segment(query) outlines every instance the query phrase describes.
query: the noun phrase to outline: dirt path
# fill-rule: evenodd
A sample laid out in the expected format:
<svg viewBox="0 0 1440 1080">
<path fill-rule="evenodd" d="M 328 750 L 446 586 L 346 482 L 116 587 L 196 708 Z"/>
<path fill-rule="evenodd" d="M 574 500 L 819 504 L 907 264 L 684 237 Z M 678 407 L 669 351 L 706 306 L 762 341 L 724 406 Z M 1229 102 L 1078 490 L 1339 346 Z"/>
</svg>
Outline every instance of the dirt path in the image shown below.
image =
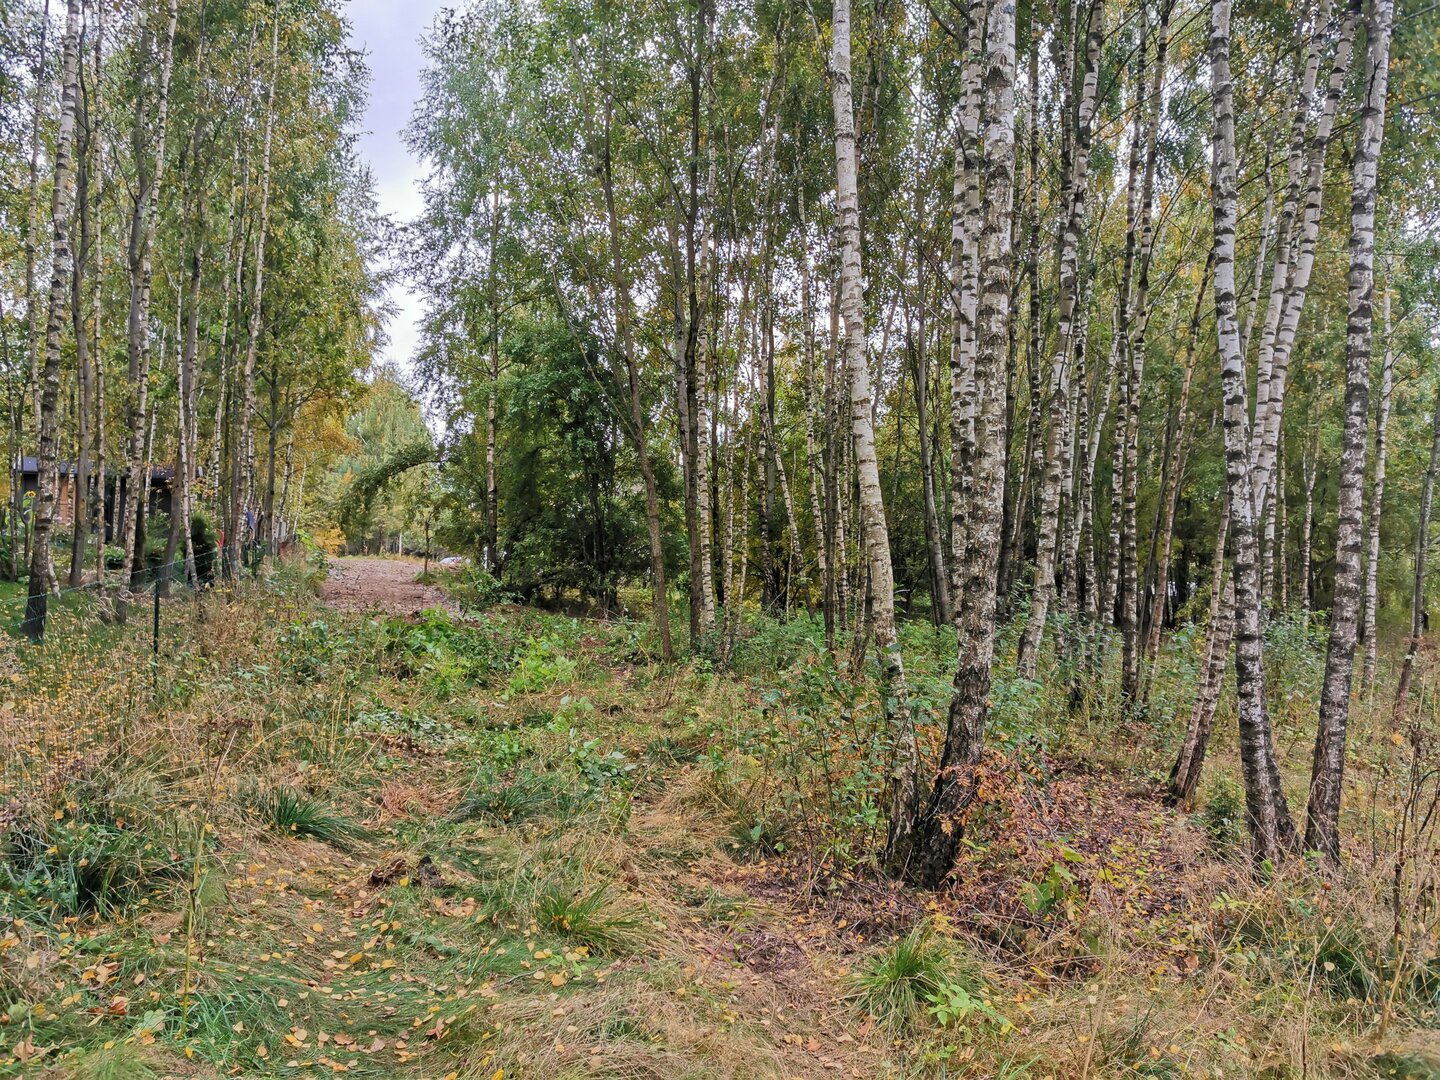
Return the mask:
<svg viewBox="0 0 1440 1080">
<path fill-rule="evenodd" d="M 390 614 L 414 614 L 429 608 L 442 607 L 456 614 L 459 610 L 440 588 L 415 581 L 424 567 L 420 560 L 371 557 L 346 557 L 334 559 L 329 577 L 320 588 L 321 598 L 338 609 L 353 611 L 380 611 Z"/>
</svg>

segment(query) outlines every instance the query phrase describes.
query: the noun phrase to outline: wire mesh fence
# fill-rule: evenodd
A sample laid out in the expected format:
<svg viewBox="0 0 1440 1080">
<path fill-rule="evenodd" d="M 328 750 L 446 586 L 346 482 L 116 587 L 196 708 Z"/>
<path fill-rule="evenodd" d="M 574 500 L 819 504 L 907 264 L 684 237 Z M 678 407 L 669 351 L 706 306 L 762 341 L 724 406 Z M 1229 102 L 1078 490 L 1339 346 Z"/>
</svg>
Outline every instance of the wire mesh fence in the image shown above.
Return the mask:
<svg viewBox="0 0 1440 1080">
<path fill-rule="evenodd" d="M 117 575 L 48 591 L 45 634 L 39 641 L 30 641 L 20 629 L 31 597 L 22 589 L 0 597 L 0 633 L 5 643 L 0 655 L 0 825 L 8 825 L 51 792 L 80 776 L 102 756 L 114 757 L 126 750 L 126 736 L 139 712 L 152 712 L 182 666 L 191 662 L 195 626 L 204 619 L 208 587 L 195 588 L 187 579 L 183 557 L 166 564 L 147 567 L 123 590 Z"/>
</svg>

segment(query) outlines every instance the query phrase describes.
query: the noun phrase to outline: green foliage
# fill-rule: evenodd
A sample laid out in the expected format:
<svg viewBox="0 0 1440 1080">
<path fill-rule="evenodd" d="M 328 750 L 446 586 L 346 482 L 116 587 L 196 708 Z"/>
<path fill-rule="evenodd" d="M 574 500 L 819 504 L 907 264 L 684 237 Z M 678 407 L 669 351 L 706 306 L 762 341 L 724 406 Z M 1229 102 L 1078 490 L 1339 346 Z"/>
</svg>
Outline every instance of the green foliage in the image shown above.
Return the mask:
<svg viewBox="0 0 1440 1080">
<path fill-rule="evenodd" d="M 191 824 L 179 819 L 158 819 L 139 825 L 109 820 L 101 808 L 86 805 L 79 816 L 58 812 L 59 820 L 18 823 L 7 829 L 0 861 L 0 909 L 12 916 L 33 916 L 55 922 L 84 915 L 115 917 L 148 897 L 157 886 L 175 885 L 188 877 L 196 841 Z"/>
<path fill-rule="evenodd" d="M 569 756 L 571 762 L 585 786 L 594 792 L 614 786 L 628 787 L 631 783 L 631 776 L 637 767 L 620 749 L 605 750 L 597 737 L 572 745 Z"/>
<path fill-rule="evenodd" d="M 1211 844 L 1220 852 L 1228 854 L 1240 850 L 1244 840 L 1244 791 L 1237 781 L 1221 773 L 1213 778 L 1201 819 L 1202 825 Z"/>
<path fill-rule="evenodd" d="M 343 850 L 350 850 L 369 835 L 367 831 L 352 821 L 330 810 L 314 799 L 288 788 L 276 788 L 257 794 L 253 801 L 253 807 L 258 816 L 270 827 L 282 834 L 315 839 Z"/>
<path fill-rule="evenodd" d="M 577 662 L 566 654 L 563 641 L 549 633 L 531 640 L 517 658 L 507 689 L 511 695 L 535 693 L 572 680 L 577 670 Z"/>
<path fill-rule="evenodd" d="M 452 814 L 452 819 L 458 821 L 481 819 L 502 823 L 521 822 L 541 817 L 562 818 L 574 813 L 585 804 L 585 793 L 577 792 L 570 777 L 558 772 L 537 772 L 522 770 L 514 779 L 506 780 L 497 775 L 493 769 L 487 767 L 472 780 L 470 793 Z"/>
<path fill-rule="evenodd" d="M 1063 845 L 1056 845 L 1056 855 L 1037 878 L 1025 884 L 1021 893 L 1021 901 L 1032 914 L 1043 917 L 1064 909 L 1067 916 L 1073 918 L 1077 899 L 1075 895 L 1076 875 L 1067 864 L 1076 864 L 1084 861 L 1084 857 L 1079 853 Z"/>
<path fill-rule="evenodd" d="M 455 620 L 442 608 L 426 610 L 415 621 L 399 618 L 386 619 L 383 625 L 382 648 L 394 672 L 401 677 L 423 677 L 434 694 L 444 701 L 467 686 L 483 684 L 512 668 L 515 645 L 512 630 L 499 620 L 483 624 L 480 632 Z"/>
<path fill-rule="evenodd" d="M 991 1024 L 1006 1031 L 1011 1025 L 987 998 L 974 992 L 962 984 L 945 980 L 931 993 L 927 995 L 929 1013 L 941 1027 L 956 1027 L 971 1023 L 982 1023 Z"/>
<path fill-rule="evenodd" d="M 568 941 L 607 956 L 623 956 L 638 949 L 648 938 L 645 921 L 634 905 L 621 903 L 606 884 L 583 890 L 557 881 L 544 889 L 536 900 L 535 919 L 542 928 L 558 934 Z"/>
<path fill-rule="evenodd" d="M 951 1010 L 960 1003 L 959 992 L 969 995 L 970 991 L 958 979 L 956 958 L 950 946 L 927 926 L 921 925 L 891 944 L 878 948 L 866 957 L 850 980 L 849 1000 L 862 1013 L 873 1017 L 882 1028 L 896 1037 L 913 1034 L 929 1015 L 939 1019 L 936 1008 L 943 1010 L 949 1019 L 956 1019 Z"/>
<path fill-rule="evenodd" d="M 421 540 L 420 518 L 433 511 L 420 509 L 427 503 L 434 505 L 435 464 L 440 455 L 418 404 L 402 384 L 397 372 L 386 370 L 375 375 L 358 408 L 345 421 L 345 432 L 353 449 L 339 458 L 319 483 L 319 498 L 329 506 L 332 519 L 339 524 L 352 551 L 382 538 L 407 530 L 413 543 Z"/>
</svg>

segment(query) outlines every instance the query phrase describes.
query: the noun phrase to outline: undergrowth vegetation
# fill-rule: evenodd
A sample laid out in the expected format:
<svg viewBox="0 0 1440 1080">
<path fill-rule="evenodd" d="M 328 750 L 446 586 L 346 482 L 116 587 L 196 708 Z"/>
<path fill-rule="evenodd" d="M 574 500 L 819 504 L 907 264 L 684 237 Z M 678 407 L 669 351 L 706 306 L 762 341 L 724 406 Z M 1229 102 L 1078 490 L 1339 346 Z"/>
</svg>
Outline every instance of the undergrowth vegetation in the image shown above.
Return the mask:
<svg viewBox="0 0 1440 1080">
<path fill-rule="evenodd" d="M 953 883 L 933 896 L 899 888 L 877 873 L 888 762 L 874 682 L 827 654 L 817 620 L 753 621 L 724 673 L 702 661 L 660 666 L 645 623 L 587 621 L 495 604 L 403 617 L 343 615 L 316 602 L 302 570 L 287 566 L 242 594 L 172 602 L 158 658 L 140 629 L 66 624 L 43 649 L 9 646 L 4 826 L 0 852 L 0 1074 L 50 1077 L 295 1076 L 324 1072 L 376 1077 L 1191 1077 L 1436 1077 L 1435 736 L 1430 711 L 1413 731 L 1393 733 L 1379 711 L 1358 710 L 1342 874 L 1299 865 L 1257 881 L 1245 863 L 1243 811 L 1225 719 L 1194 813 L 1163 805 L 1163 775 L 1193 692 L 1201 634 L 1176 633 L 1153 672 L 1149 711 L 1131 716 L 1082 658 L 1056 656 L 1038 683 L 1002 676 L 993 691 L 993 738 Z M 1301 780 L 1322 645 L 1310 623 L 1272 623 L 1277 725 L 1289 783 Z M 925 752 L 932 754 L 949 688 L 950 635 L 912 624 L 903 643 Z"/>
</svg>

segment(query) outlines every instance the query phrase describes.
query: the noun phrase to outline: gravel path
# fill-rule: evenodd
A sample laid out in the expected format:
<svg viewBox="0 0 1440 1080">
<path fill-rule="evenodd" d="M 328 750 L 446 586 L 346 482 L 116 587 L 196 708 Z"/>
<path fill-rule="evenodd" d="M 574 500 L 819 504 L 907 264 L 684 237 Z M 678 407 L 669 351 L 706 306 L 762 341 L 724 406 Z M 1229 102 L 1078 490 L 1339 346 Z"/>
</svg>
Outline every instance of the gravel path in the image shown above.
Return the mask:
<svg viewBox="0 0 1440 1080">
<path fill-rule="evenodd" d="M 320 588 L 321 599 L 342 610 L 409 615 L 434 607 L 443 607 L 455 615 L 459 610 L 439 587 L 418 583 L 415 579 L 422 572 L 423 564 L 420 560 L 371 557 L 345 557 L 333 560 L 330 575 Z"/>
</svg>

